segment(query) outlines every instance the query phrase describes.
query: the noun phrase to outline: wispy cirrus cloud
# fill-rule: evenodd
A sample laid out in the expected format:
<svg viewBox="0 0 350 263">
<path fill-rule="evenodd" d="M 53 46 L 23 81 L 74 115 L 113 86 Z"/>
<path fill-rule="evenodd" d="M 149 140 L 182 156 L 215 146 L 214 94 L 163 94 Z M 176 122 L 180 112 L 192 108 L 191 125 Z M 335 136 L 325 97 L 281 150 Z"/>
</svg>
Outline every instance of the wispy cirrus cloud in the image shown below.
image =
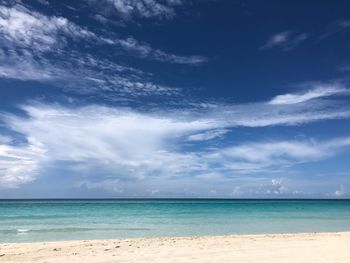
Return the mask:
<svg viewBox="0 0 350 263">
<path fill-rule="evenodd" d="M 226 129 L 212 129 L 214 130 L 209 130 L 204 132 L 191 135 L 188 137 L 188 141 L 193 141 L 191 142 L 200 141 L 206 141 L 218 138 L 223 136 L 230 131 Z"/>
<path fill-rule="evenodd" d="M 206 62 L 209 60 L 205 57 L 201 56 L 181 56 L 168 53 L 158 49 L 154 49 L 146 43 L 142 43 L 131 37 L 124 39 L 114 39 L 116 40 L 109 39 L 105 39 L 106 42 L 119 46 L 130 53 L 131 55 L 152 60 L 163 62 L 167 62 L 175 64 L 179 64 L 198 65 Z"/>
<path fill-rule="evenodd" d="M 323 100 L 313 99 L 315 100 L 289 104 L 272 104 L 268 102 L 261 102 L 232 105 L 226 105 L 218 107 L 214 110 L 206 114 L 212 114 L 212 117 L 222 120 L 236 127 L 263 127 L 281 125 L 300 125 L 323 120 L 338 119 L 347 119 L 350 115 L 349 107 L 345 101 L 337 100 Z M 337 107 L 334 106 L 336 102 Z"/>
<path fill-rule="evenodd" d="M 96 56 L 89 51 L 89 46 L 114 45 L 126 54 L 146 59 L 162 62 L 195 65 L 205 62 L 206 58 L 199 56 L 179 56 L 157 49 L 153 49 L 149 44 L 139 42 L 132 38 L 125 39 L 111 38 L 97 35 L 93 32 L 76 24 L 61 16 L 48 16 L 29 9 L 19 4 L 13 5 L 0 5 L 0 59 L 0 77 L 9 79 L 30 80 L 48 83 L 72 92 L 89 93 L 100 97 L 102 91 L 110 98 L 124 98 L 128 95 L 130 99 L 140 96 L 161 95 L 165 96 L 177 93 L 178 89 L 155 83 L 151 78 L 151 74 L 133 67 L 114 62 L 118 58 L 118 54 L 113 60 L 110 56 L 106 57 Z M 75 48 L 75 44 L 86 45 L 85 51 Z"/>
<path fill-rule="evenodd" d="M 11 79 L 26 80 L 32 80 L 53 85 L 73 93 L 84 94 L 90 94 L 102 98 L 107 95 L 112 100 L 116 97 L 133 99 L 140 96 L 161 95 L 165 96 L 178 93 L 178 89 L 153 83 L 149 78 L 146 73 L 134 68 L 122 65 L 90 55 L 82 57 L 80 53 L 70 52 L 68 53 L 63 50 L 57 51 L 49 60 L 46 56 L 38 53 L 34 54 L 27 50 L 4 50 L 0 51 L 0 59 L 4 61 L 0 66 L 0 77 Z M 53 56 L 58 56 L 54 63 L 51 61 Z M 64 60 L 59 59 L 64 56 Z"/>
<path fill-rule="evenodd" d="M 262 50 L 276 48 L 282 49 L 284 51 L 290 51 L 303 42 L 309 37 L 306 33 L 295 33 L 292 31 L 284 31 L 275 34 L 270 37 L 267 41 L 260 49 Z"/>
<path fill-rule="evenodd" d="M 86 40 L 89 44 L 94 43 L 115 45 L 132 55 L 142 58 L 163 62 L 194 65 L 206 62 L 207 58 L 200 56 L 181 56 L 168 53 L 159 49 L 152 48 L 149 44 L 138 41 L 132 37 L 124 39 L 120 38 L 107 38 L 103 36 L 99 36 L 91 31 L 76 24 L 61 16 L 47 16 L 29 9 L 18 4 L 13 6 L 0 6 L 0 31 L 2 34 L 3 45 L 7 45 L 8 47 L 25 48 L 40 51 L 48 51 L 51 49 L 59 49 L 64 47 L 70 39 L 79 41 Z"/>
<path fill-rule="evenodd" d="M 224 158 L 235 161 L 239 160 L 248 164 L 255 164 L 260 169 L 264 167 L 272 167 L 270 166 L 279 167 L 288 166 L 294 164 L 321 160 L 333 155 L 342 148 L 350 146 L 350 137 L 346 137 L 344 138 L 339 138 L 321 142 L 313 140 L 285 141 L 254 142 L 222 149 L 218 152 Z"/>
<path fill-rule="evenodd" d="M 129 20 L 135 18 L 149 18 L 166 19 L 170 19 L 174 17 L 176 13 L 175 8 L 184 2 L 181 0 L 147 0 L 143 1 L 131 0 L 102 0 L 103 4 L 108 5 L 109 9 L 113 8 L 115 13 L 121 18 L 125 20 Z M 102 3 L 95 0 L 90 0 L 90 3 L 94 4 L 94 5 Z"/>
<path fill-rule="evenodd" d="M 315 85 L 315 87 L 304 92 L 299 93 L 279 95 L 272 99 L 269 103 L 270 104 L 276 105 L 289 104 L 295 104 L 299 103 L 318 98 L 330 97 L 330 96 L 342 94 L 347 93 L 350 91 L 343 86 L 339 84 L 321 84 L 319 85 Z"/>
<path fill-rule="evenodd" d="M 327 28 L 325 33 L 320 36 L 320 38 L 321 40 L 332 36 L 338 34 L 346 32 L 350 30 L 350 20 L 343 20 L 345 19 L 341 20 L 335 21 L 329 24 Z"/>
<path fill-rule="evenodd" d="M 54 48 L 60 47 L 62 45 L 66 43 L 68 37 L 73 38 L 85 38 L 95 36 L 92 32 L 82 28 L 62 17 L 58 16 L 54 16 L 50 17 L 28 9 L 20 5 L 15 5 L 10 7 L 6 6 L 0 6 L 0 31 L 2 34 L 1 38 L 3 42 L 8 42 L 7 44 L 11 46 L 14 44 L 18 47 L 22 47 L 44 51 Z"/>
</svg>

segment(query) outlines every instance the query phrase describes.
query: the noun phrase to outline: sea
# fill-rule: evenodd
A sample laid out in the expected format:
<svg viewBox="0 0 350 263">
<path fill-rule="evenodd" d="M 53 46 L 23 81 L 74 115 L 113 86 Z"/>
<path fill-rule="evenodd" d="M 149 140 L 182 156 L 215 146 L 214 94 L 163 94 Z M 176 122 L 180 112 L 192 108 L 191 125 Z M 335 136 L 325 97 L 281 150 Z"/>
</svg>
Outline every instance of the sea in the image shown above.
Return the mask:
<svg viewBox="0 0 350 263">
<path fill-rule="evenodd" d="M 100 239 L 129 238 L 172 236 L 196 236 L 250 234 L 275 233 L 322 232 L 350 231 L 350 200 L 261 200 L 187 199 L 98 199 L 70 200 L 66 199 L 46 200 L 0 200 L 0 242 L 27 242 Z"/>
</svg>

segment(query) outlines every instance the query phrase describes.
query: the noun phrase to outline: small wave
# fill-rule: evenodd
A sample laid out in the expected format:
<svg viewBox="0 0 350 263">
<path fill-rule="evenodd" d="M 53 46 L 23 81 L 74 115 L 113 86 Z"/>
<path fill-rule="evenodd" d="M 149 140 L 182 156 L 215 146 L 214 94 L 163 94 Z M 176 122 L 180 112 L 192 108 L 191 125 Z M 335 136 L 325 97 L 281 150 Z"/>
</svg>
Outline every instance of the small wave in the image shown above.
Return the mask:
<svg viewBox="0 0 350 263">
<path fill-rule="evenodd" d="M 28 232 L 31 230 L 27 229 L 17 229 L 18 234 L 19 233 L 23 233 Z"/>
<path fill-rule="evenodd" d="M 118 231 L 149 231 L 152 229 L 148 228 L 83 228 L 70 227 L 66 228 L 54 228 L 34 229 L 27 229 L 23 228 L 13 229 L 4 229 L 0 230 L 0 234 L 2 233 L 7 234 L 14 233 L 18 234 L 29 233 L 48 233 L 57 232 L 55 233 L 64 232 L 80 232 L 95 231 L 99 232 Z"/>
</svg>

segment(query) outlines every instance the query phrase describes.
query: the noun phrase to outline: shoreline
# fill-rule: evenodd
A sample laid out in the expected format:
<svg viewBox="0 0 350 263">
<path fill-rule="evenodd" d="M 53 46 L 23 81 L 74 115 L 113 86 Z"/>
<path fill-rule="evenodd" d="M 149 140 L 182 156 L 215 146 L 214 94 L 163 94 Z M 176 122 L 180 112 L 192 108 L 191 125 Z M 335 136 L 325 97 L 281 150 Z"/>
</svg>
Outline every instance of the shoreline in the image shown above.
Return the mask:
<svg viewBox="0 0 350 263">
<path fill-rule="evenodd" d="M 0 243 L 0 262 L 85 262 L 190 262 L 231 262 L 236 261 L 263 262 L 267 261 L 290 262 L 350 262 L 350 251 L 347 246 L 350 242 L 350 231 L 348 232 L 328 232 L 261 234 L 212 236 L 166 237 L 115 239 L 89 240 L 55 241 L 24 243 Z"/>
<path fill-rule="evenodd" d="M 318 231 L 302 232 L 289 232 L 255 233 L 245 233 L 241 234 L 237 233 L 236 234 L 210 235 L 193 235 L 173 236 L 169 235 L 159 236 L 154 236 L 132 237 L 110 238 L 86 239 L 78 239 L 56 240 L 39 241 L 23 242 L 0 242 L 0 249 L 2 245 L 20 245 L 41 244 L 60 243 L 73 242 L 71 243 L 80 242 L 85 242 L 90 241 L 88 242 L 109 241 L 123 241 L 127 240 L 129 241 L 146 240 L 167 239 L 171 238 L 180 239 L 190 239 L 213 238 L 230 238 L 228 237 L 234 238 L 243 237 L 247 238 L 252 237 L 263 237 L 278 236 L 301 235 L 321 235 L 344 234 L 350 234 L 350 230 L 344 231 L 322 231 L 316 232 Z"/>
</svg>

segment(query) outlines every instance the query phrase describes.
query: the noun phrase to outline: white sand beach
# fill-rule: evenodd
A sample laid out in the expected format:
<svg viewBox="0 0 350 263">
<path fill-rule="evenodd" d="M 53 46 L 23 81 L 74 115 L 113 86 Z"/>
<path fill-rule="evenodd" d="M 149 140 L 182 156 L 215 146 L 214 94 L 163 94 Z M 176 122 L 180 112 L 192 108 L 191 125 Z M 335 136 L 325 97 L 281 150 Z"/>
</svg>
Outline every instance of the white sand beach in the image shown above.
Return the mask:
<svg viewBox="0 0 350 263">
<path fill-rule="evenodd" d="M 67 263 L 80 262 L 88 263 L 93 262 L 193 262 L 309 262 L 350 262 L 350 232 L 342 232 L 338 233 L 309 233 L 287 234 L 242 235 L 222 236 L 190 237 L 173 237 L 103 240 L 90 240 L 32 243 L 16 243 L 0 244 L 0 262 L 63 262 Z"/>
</svg>

